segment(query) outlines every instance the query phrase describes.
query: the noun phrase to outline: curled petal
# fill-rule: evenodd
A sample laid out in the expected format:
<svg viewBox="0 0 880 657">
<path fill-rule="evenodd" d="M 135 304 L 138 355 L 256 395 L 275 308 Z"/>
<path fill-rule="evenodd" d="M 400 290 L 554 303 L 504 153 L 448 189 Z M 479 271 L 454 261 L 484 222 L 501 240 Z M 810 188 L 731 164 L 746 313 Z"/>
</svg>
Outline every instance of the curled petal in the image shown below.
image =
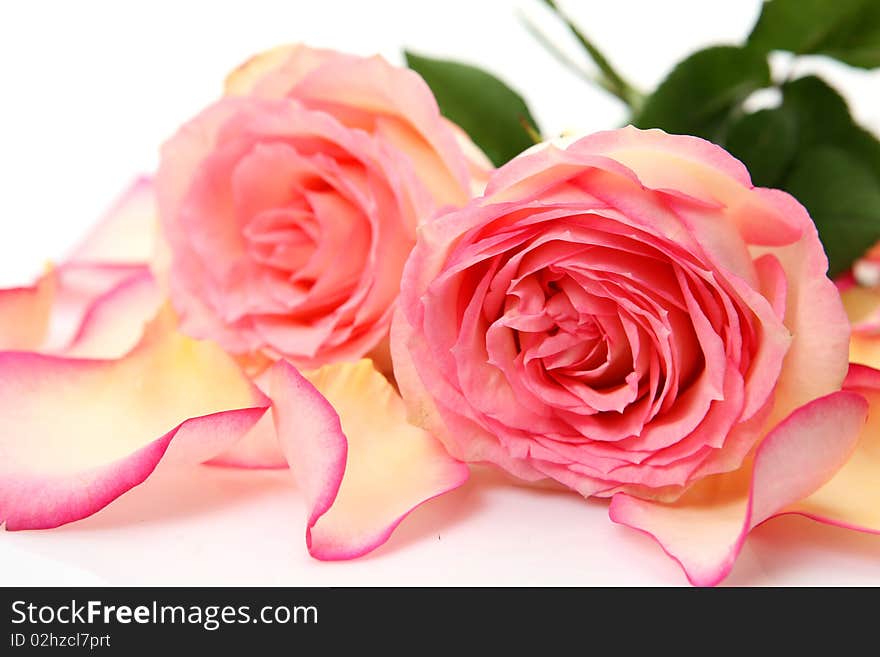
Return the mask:
<svg viewBox="0 0 880 657">
<path fill-rule="evenodd" d="M 434 98 L 424 81 L 413 71 L 392 66 L 380 56 L 365 58 L 295 44 L 276 48 L 253 57 L 230 74 L 226 81 L 226 93 L 233 96 L 246 95 L 264 98 L 292 98 L 311 108 L 329 112 L 349 127 L 363 129 L 380 136 L 409 157 L 416 172 L 441 205 L 448 203 L 463 204 L 470 196 L 469 169 L 484 177 L 488 169 L 485 158 L 463 133 L 449 130 L 449 122 L 441 117 Z"/>
<path fill-rule="evenodd" d="M 402 402 L 387 380 L 375 370 L 369 360 L 329 365 L 305 377 L 289 364 L 281 360 L 272 370 L 271 392 L 274 417 L 282 447 L 310 508 L 306 542 L 312 555 L 323 560 L 349 559 L 368 553 L 386 541 L 396 527 L 411 510 L 426 501 L 460 486 L 468 477 L 467 466 L 451 458 L 431 435 L 407 423 Z"/>
<path fill-rule="evenodd" d="M 133 279 L 150 275 L 145 265 L 123 265 L 83 264 L 71 262 L 51 269 L 37 280 L 32 286 L 0 290 L 0 350 L 24 350 L 58 354 L 66 352 L 84 329 L 83 323 L 92 310 L 115 290 Z M 93 323 L 90 333 L 98 324 Z"/>
<path fill-rule="evenodd" d="M 65 356 L 83 358 L 118 358 L 129 352 L 141 340 L 146 323 L 155 317 L 162 303 L 162 295 L 152 274 L 145 267 L 123 281 L 97 299 L 85 313 L 77 333 L 71 342 L 63 351 Z"/>
<path fill-rule="evenodd" d="M 860 394 L 843 391 L 825 396 L 794 411 L 767 436 L 756 451 L 751 474 L 746 467 L 734 473 L 709 477 L 698 483 L 676 502 L 667 504 L 638 499 L 624 494 L 614 495 L 609 511 L 611 520 L 650 534 L 671 557 L 681 565 L 691 583 L 700 586 L 716 585 L 729 573 L 747 535 L 753 527 L 810 495 L 831 479 L 852 454 L 865 421 L 868 404 Z"/>
<path fill-rule="evenodd" d="M 141 306 L 151 306 L 138 311 L 138 317 L 149 310 L 148 318 L 152 318 L 156 310 L 156 304 L 147 304 L 144 294 L 133 294 L 135 288 L 143 290 L 146 285 L 152 285 L 147 265 L 121 265 L 68 262 L 50 272 L 53 280 L 48 321 L 42 343 L 28 348 L 40 352 L 65 355 L 81 337 L 85 339 L 86 334 L 97 337 L 99 331 L 107 335 L 113 333 L 115 325 L 123 325 L 132 321 L 127 318 L 111 315 L 107 311 L 111 306 L 121 304 L 128 311 L 134 310 L 131 300 L 136 298 L 142 302 Z M 113 348 L 102 350 L 95 339 L 89 337 L 90 349 L 81 351 L 83 356 L 102 357 L 114 356 Z M 132 347 L 141 337 L 141 330 L 127 346 Z M 109 318 L 113 324 L 108 328 L 103 327 Z M 113 340 L 118 346 L 122 336 Z M 131 291 L 123 293 L 124 288 Z"/>
<path fill-rule="evenodd" d="M 0 518 L 9 530 L 51 528 L 89 516 L 146 479 L 158 467 L 205 462 L 234 443 L 264 414 L 269 402 L 241 373 L 235 362 L 213 344 L 190 340 L 173 330 L 173 321 L 164 313 L 151 326 L 140 345 L 119 360 L 86 360 L 19 352 L 0 353 L 0 414 L 3 418 L 3 431 L 0 437 Z"/>
<path fill-rule="evenodd" d="M 230 448 L 209 461 L 207 465 L 253 469 L 281 469 L 289 467 L 280 446 L 271 413 L 266 413 L 248 432 L 242 439 L 234 444 Z M 250 372 L 248 367 L 245 368 L 255 385 L 264 393 L 268 394 L 271 381 L 271 368 L 259 362 L 260 357 L 255 357 L 257 362 L 248 363 L 247 365 L 261 369 L 259 373 Z M 240 365 L 243 359 L 238 358 Z"/>
<path fill-rule="evenodd" d="M 843 389 L 861 394 L 869 403 L 868 420 L 861 432 L 856 449 L 851 457 L 832 479 L 810 496 L 786 510 L 801 514 L 822 522 L 867 532 L 880 533 L 880 370 L 852 364 Z"/>
<path fill-rule="evenodd" d="M 288 467 L 287 461 L 279 445 L 271 413 L 266 413 L 260 419 L 244 436 L 241 440 L 235 443 L 227 450 L 206 462 L 207 465 L 235 468 L 250 469 L 284 469 Z"/>
<path fill-rule="evenodd" d="M 112 357 L 120 355 L 135 345 L 142 335 L 142 323 L 155 315 L 159 302 L 158 287 L 150 275 L 158 245 L 158 227 L 152 179 L 142 177 L 131 186 L 65 262 L 51 269 L 30 287 L 0 290 L 0 350 L 25 350 L 85 357 Z"/>
</svg>

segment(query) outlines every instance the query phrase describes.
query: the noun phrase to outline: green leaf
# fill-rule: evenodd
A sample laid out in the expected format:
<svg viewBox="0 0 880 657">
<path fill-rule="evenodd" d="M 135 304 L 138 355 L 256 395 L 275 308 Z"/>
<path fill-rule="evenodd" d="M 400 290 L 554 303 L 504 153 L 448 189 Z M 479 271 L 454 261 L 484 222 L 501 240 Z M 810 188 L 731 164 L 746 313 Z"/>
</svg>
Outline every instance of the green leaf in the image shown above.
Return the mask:
<svg viewBox="0 0 880 657">
<path fill-rule="evenodd" d="M 764 54 L 750 49 L 728 46 L 718 46 L 698 51 L 679 63 L 646 101 L 642 111 L 634 118 L 634 124 L 641 128 L 658 127 L 672 133 L 696 135 L 719 142 L 731 113 L 753 91 L 771 84 L 770 71 Z"/>
<path fill-rule="evenodd" d="M 846 101 L 831 87 L 821 79 L 815 76 L 807 76 L 785 84 L 782 86 L 783 104 L 797 116 L 800 142 L 803 149 L 816 144 L 832 142 L 851 129 L 853 122 Z"/>
<path fill-rule="evenodd" d="M 798 146 L 797 119 L 789 108 L 783 106 L 773 109 L 766 109 L 739 117 L 732 125 L 728 133 L 726 147 L 736 157 L 745 163 L 750 172 L 754 184 L 767 187 L 777 187 L 794 159 Z"/>
<path fill-rule="evenodd" d="M 783 105 L 795 118 L 797 123 L 799 151 L 804 152 L 818 145 L 831 145 L 846 151 L 856 158 L 862 161 L 880 182 L 880 140 L 875 136 L 855 123 L 851 116 L 845 100 L 831 87 L 818 77 L 808 76 L 785 84 L 782 88 L 783 98 Z"/>
<path fill-rule="evenodd" d="M 872 172 L 880 182 L 880 141 L 874 134 L 863 128 L 854 124 L 850 130 L 841 136 L 838 141 L 838 145 L 860 159 Z"/>
<path fill-rule="evenodd" d="M 799 54 L 824 54 L 854 66 L 872 68 L 880 66 L 880 3 L 876 0 L 769 0 L 764 3 L 761 14 L 748 40 L 748 44 L 765 52 L 772 50 L 784 50 Z"/>
<path fill-rule="evenodd" d="M 798 161 L 787 182 L 787 188 L 808 210 L 816 225 L 830 262 L 829 275 L 835 276 L 847 270 L 855 259 L 861 256 L 869 246 L 880 240 L 880 185 L 874 172 L 859 159 L 848 152 L 833 146 L 817 146 L 805 153 Z"/>
<path fill-rule="evenodd" d="M 831 274 L 835 275 L 845 270 L 880 238 L 880 141 L 853 121 L 845 100 L 827 83 L 815 76 L 807 76 L 782 85 L 782 103 L 779 107 L 743 117 L 729 131 L 727 148 L 746 163 L 756 184 L 779 187 L 791 193 L 809 209 L 829 257 Z"/>
<path fill-rule="evenodd" d="M 522 97 L 497 78 L 476 67 L 456 62 L 429 58 L 406 51 L 405 56 L 409 67 L 421 75 L 436 97 L 441 113 L 446 117 L 460 126 L 483 151 L 496 166 L 500 166 L 535 143 L 528 131 L 539 133 L 538 127 Z"/>
</svg>

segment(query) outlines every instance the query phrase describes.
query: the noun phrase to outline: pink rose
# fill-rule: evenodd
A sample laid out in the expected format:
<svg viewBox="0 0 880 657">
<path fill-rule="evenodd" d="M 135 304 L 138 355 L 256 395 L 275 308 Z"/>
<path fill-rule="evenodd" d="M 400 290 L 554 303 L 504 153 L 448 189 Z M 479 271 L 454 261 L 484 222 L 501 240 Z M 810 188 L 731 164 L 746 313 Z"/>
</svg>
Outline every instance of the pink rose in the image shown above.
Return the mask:
<svg viewBox="0 0 880 657">
<path fill-rule="evenodd" d="M 561 149 L 551 145 L 520 156 L 494 173 L 483 196 L 421 228 L 419 242 L 407 265 L 392 340 L 395 372 L 412 417 L 439 437 L 455 457 L 472 462 L 490 462 L 529 482 L 548 478 L 588 496 L 614 497 L 612 519 L 650 532 L 682 563 L 694 583 L 714 583 L 726 574 L 746 532 L 755 524 L 805 498 L 828 481 L 851 454 L 865 420 L 866 404 L 861 394 L 840 391 L 847 371 L 848 324 L 835 286 L 826 278 L 827 260 L 808 214 L 790 195 L 752 186 L 747 170 L 723 150 L 701 139 L 627 128 L 582 138 Z M 876 385 L 876 378 L 859 375 L 859 389 Z"/>
<path fill-rule="evenodd" d="M 412 508 L 465 482 L 469 468 L 451 457 L 430 434 L 407 423 L 404 403 L 381 370 L 388 369 L 387 334 L 405 260 L 415 242 L 417 226 L 443 205 L 463 205 L 488 172 L 485 160 L 459 129 L 441 118 L 431 92 L 416 74 L 389 66 L 385 61 L 295 47 L 275 50 L 252 60 L 228 78 L 228 96 L 205 110 L 166 144 L 156 183 L 142 179 L 84 241 L 70 260 L 49 271 L 31 286 L 0 291 L 0 402 L 8 430 L 0 438 L 0 520 L 9 529 L 49 528 L 88 517 L 159 471 L 207 462 L 246 467 L 290 467 L 309 510 L 305 536 L 310 552 L 320 559 L 351 559 L 383 543 Z"/>
<path fill-rule="evenodd" d="M 461 132 L 441 117 L 430 90 L 414 72 L 389 66 L 382 58 L 364 58 L 293 45 L 264 53 L 237 69 L 227 81 L 227 96 L 190 121 L 164 146 L 157 181 L 160 215 L 171 253 L 170 293 L 184 333 L 215 340 L 231 353 L 283 356 L 298 366 L 309 368 L 365 355 L 386 339 L 404 262 L 415 241 L 417 225 L 445 204 L 461 205 L 470 197 L 472 183 L 484 164 Z"/>
<path fill-rule="evenodd" d="M 131 188 L 74 251 L 69 259 L 53 267 L 30 286 L 0 290 L 0 411 L 5 423 L 0 439 L 0 520 L 7 530 L 51 528 L 88 517 L 137 486 L 154 486 L 155 473 L 194 467 L 204 462 L 251 467 L 290 467 L 309 510 L 305 534 L 309 551 L 318 559 L 346 559 L 361 555 L 384 543 L 413 507 L 459 486 L 468 478 L 468 466 L 451 458 L 432 435 L 407 423 L 405 406 L 391 384 L 370 359 L 330 364 L 302 374 L 282 359 L 252 379 L 240 367 L 244 359 L 232 357 L 211 340 L 194 340 L 182 334 L 152 271 L 165 275 L 164 259 L 153 252 L 158 233 L 152 180 L 144 177 Z"/>
</svg>

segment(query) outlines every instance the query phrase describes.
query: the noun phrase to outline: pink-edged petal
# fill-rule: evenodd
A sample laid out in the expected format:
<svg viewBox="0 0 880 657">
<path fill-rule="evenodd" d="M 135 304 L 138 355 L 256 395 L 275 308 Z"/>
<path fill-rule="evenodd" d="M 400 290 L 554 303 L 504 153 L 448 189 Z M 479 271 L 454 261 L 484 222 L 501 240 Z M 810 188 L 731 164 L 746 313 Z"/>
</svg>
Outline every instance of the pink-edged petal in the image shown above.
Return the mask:
<svg viewBox="0 0 880 657">
<path fill-rule="evenodd" d="M 288 464 L 279 444 L 275 427 L 271 413 L 266 413 L 259 420 L 242 438 L 228 449 L 207 461 L 206 465 L 256 470 L 267 469 L 286 469 Z"/>
<path fill-rule="evenodd" d="M 861 433 L 855 450 L 850 458 L 831 480 L 810 496 L 786 510 L 801 514 L 819 521 L 865 532 L 880 533 L 880 370 L 852 364 L 843 388 L 862 395 L 869 403 L 868 420 Z"/>
<path fill-rule="evenodd" d="M 125 352 L 139 340 L 143 321 L 153 317 L 159 304 L 158 286 L 153 282 L 147 283 L 158 247 L 158 221 L 152 180 L 145 177 L 134 182 L 64 263 L 52 268 L 31 286 L 0 291 L 0 350 L 24 350 L 89 357 L 113 357 Z"/>
<path fill-rule="evenodd" d="M 21 352 L 0 353 L 0 415 L 3 419 L 3 431 L 0 435 L 0 519 L 9 530 L 50 528 L 87 517 L 148 478 L 155 468 L 204 462 L 226 449 L 248 431 L 264 413 L 270 403 L 241 372 L 236 363 L 214 344 L 190 340 L 176 332 L 170 315 L 164 312 L 151 326 L 140 345 L 123 358 L 115 360 L 75 359 Z"/>
<path fill-rule="evenodd" d="M 651 535 L 671 557 L 681 565 L 691 583 L 700 586 L 716 585 L 729 573 L 747 535 L 753 527 L 814 492 L 831 479 L 851 455 L 865 422 L 868 404 L 860 394 L 844 391 L 822 397 L 794 411 L 767 436 L 756 451 L 751 473 L 746 466 L 737 472 L 709 477 L 698 483 L 675 503 L 658 503 L 621 494 L 614 495 L 609 511 L 612 520 Z"/>
<path fill-rule="evenodd" d="M 259 92 L 263 96 L 277 98 L 283 97 L 306 75 L 326 61 L 338 55 L 332 51 L 312 48 L 301 44 L 285 44 L 256 54 L 232 71 L 225 80 L 224 89 L 226 95 L 248 95 L 254 93 L 256 85 L 260 85 Z"/>
<path fill-rule="evenodd" d="M 305 377 L 285 361 L 279 362 L 272 370 L 271 394 L 275 421 L 282 447 L 310 508 L 306 542 L 312 555 L 323 560 L 351 559 L 366 554 L 385 542 L 404 517 L 415 507 L 464 483 L 469 473 L 466 465 L 451 458 L 430 434 L 407 423 L 403 403 L 388 381 L 376 371 L 369 359 L 357 362 L 329 365 Z"/>
<path fill-rule="evenodd" d="M 208 465 L 249 469 L 280 469 L 287 468 L 288 464 L 280 445 L 271 413 L 266 413 L 247 433 L 242 439 L 234 444 L 227 450 L 207 462 Z M 263 368 L 259 374 L 252 374 L 251 379 L 262 392 L 268 394 L 271 381 L 271 368 L 257 365 Z"/>
<path fill-rule="evenodd" d="M 119 287 L 136 278 L 149 275 L 149 268 L 145 264 L 133 265 L 91 264 L 68 262 L 54 270 L 55 279 L 49 325 L 44 343 L 36 350 L 47 353 L 64 354 L 84 329 L 83 325 L 92 310 Z"/>
<path fill-rule="evenodd" d="M 147 265 L 121 265 L 87 264 L 72 262 L 51 269 L 29 287 L 0 290 L 0 350 L 23 350 L 57 354 L 65 352 L 81 332 L 87 330 L 82 325 L 96 304 L 128 281 L 149 276 Z M 90 331 L 99 325 L 94 323 Z"/>
<path fill-rule="evenodd" d="M 116 202 L 112 208 L 74 251 L 69 261 L 110 264 L 148 264 L 152 259 L 156 250 L 158 235 L 158 218 L 153 180 L 148 177 L 142 177 L 133 183 L 130 187 Z"/>
<path fill-rule="evenodd" d="M 142 337 L 146 324 L 155 317 L 163 301 L 163 295 L 150 271 L 145 269 L 129 277 L 97 299 L 85 313 L 77 334 L 63 352 L 65 356 L 81 358 L 118 358 L 127 353 L 138 344 Z"/>
<path fill-rule="evenodd" d="M 49 271 L 41 277 L 31 286 L 0 290 L 0 350 L 30 350 L 39 349 L 46 341 L 57 280 L 55 271 Z"/>
</svg>

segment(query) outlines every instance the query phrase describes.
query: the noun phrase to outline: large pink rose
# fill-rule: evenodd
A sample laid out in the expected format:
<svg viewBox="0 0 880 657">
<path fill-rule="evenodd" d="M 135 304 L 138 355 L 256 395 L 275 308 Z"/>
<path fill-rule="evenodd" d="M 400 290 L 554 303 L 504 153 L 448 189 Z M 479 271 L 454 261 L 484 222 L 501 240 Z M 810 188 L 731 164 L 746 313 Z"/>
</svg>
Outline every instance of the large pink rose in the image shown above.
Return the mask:
<svg viewBox="0 0 880 657">
<path fill-rule="evenodd" d="M 403 264 L 415 241 L 417 225 L 442 206 L 466 203 L 483 161 L 459 130 L 441 117 L 430 90 L 414 72 L 392 67 L 379 57 L 363 58 L 293 45 L 254 57 L 227 79 L 227 96 L 190 121 L 164 146 L 157 182 L 160 213 L 171 256 L 170 293 L 184 332 L 196 337 L 215 339 L 230 353 L 284 356 L 298 366 L 313 368 L 329 362 L 356 359 L 377 347 L 387 335 Z"/>
<path fill-rule="evenodd" d="M 857 393 L 840 391 L 847 371 L 848 324 L 839 296 L 825 274 L 828 262 L 805 209 L 784 192 L 753 187 L 746 169 L 723 150 L 700 139 L 626 128 L 582 138 L 563 149 L 550 145 L 525 154 L 495 172 L 483 196 L 421 228 L 419 242 L 407 265 L 392 340 L 395 371 L 412 418 L 435 433 L 455 457 L 472 462 L 490 462 L 530 482 L 550 478 L 587 496 L 613 497 L 612 518 L 653 533 L 685 566 L 693 581 L 710 584 L 725 575 L 747 529 L 823 485 L 849 456 L 865 420 L 865 400 Z M 678 524 L 699 517 L 692 535 Z M 694 509 L 719 511 L 716 516 L 702 517 Z M 665 517 L 642 512 L 661 508 Z"/>
</svg>

